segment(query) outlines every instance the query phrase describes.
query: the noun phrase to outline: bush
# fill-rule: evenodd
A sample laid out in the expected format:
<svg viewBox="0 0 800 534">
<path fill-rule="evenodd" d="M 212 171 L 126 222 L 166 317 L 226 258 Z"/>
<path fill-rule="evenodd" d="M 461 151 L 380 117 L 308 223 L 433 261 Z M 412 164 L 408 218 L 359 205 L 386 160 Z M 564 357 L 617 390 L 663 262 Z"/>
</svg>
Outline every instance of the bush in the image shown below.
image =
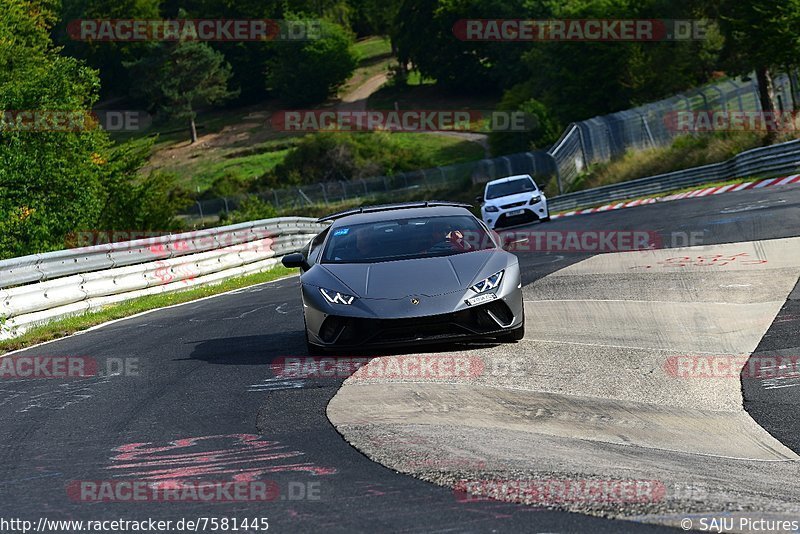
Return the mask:
<svg viewBox="0 0 800 534">
<path fill-rule="evenodd" d="M 255 196 L 249 196 L 243 200 L 237 209 L 232 211 L 228 215 L 221 218 L 221 222 L 225 224 L 234 224 L 256 220 L 274 218 L 278 216 L 277 212 L 273 206 L 261 200 Z"/>
<path fill-rule="evenodd" d="M 253 187 L 257 189 L 272 188 L 334 180 L 347 180 L 386 175 L 434 166 L 431 159 L 405 146 L 391 134 L 382 132 L 350 133 L 320 133 L 304 137 L 279 165 L 258 180 Z"/>
</svg>

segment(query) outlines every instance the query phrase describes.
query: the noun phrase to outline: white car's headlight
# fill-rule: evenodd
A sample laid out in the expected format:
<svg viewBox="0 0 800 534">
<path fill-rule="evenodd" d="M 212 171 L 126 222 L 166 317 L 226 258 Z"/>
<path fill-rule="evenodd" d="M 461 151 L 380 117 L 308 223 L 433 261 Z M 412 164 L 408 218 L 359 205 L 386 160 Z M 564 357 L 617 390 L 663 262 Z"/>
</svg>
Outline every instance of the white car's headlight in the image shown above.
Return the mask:
<svg viewBox="0 0 800 534">
<path fill-rule="evenodd" d="M 334 304 L 351 305 L 355 301 L 355 297 L 353 296 L 330 290 L 322 288 L 320 288 L 320 291 L 323 296 L 329 303 Z"/>
<path fill-rule="evenodd" d="M 489 205 L 485 207 L 485 211 L 488 212 L 498 212 L 499 210 L 496 206 L 490 205 Z"/>
<path fill-rule="evenodd" d="M 503 276 L 504 270 L 500 271 L 470 287 L 471 290 L 477 293 L 482 293 L 494 289 L 499 286 Z"/>
<path fill-rule="evenodd" d="M 529 205 L 533 205 L 537 203 L 541 200 L 541 196 L 537 195 L 538 196 L 533 196 L 529 202 Z"/>
</svg>

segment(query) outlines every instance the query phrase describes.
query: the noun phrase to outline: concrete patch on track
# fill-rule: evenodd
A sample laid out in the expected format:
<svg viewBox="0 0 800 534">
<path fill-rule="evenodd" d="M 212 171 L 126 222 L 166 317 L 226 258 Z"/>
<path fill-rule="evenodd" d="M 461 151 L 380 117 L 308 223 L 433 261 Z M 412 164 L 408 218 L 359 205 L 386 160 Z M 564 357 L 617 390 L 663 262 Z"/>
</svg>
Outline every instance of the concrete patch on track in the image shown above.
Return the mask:
<svg viewBox="0 0 800 534">
<path fill-rule="evenodd" d="M 469 349 L 467 356 L 483 358 L 483 373 L 432 379 L 409 377 L 377 378 L 369 369 L 382 363 L 374 360 L 347 381 L 328 406 L 328 417 L 347 440 L 373 459 L 396 470 L 451 487 L 465 487 L 468 493 L 567 509 L 679 525 L 674 513 L 707 512 L 800 513 L 799 457 L 755 423 L 743 409 L 739 371 L 766 332 L 800 277 L 800 237 L 702 247 L 599 255 L 568 267 L 525 287 L 527 338 L 518 344 Z M 593 481 L 600 479 L 658 481 L 664 491 L 643 500 L 542 497 L 542 481 Z M 683 376 L 675 361 L 710 358 L 730 362 L 726 373 L 716 369 Z"/>
</svg>

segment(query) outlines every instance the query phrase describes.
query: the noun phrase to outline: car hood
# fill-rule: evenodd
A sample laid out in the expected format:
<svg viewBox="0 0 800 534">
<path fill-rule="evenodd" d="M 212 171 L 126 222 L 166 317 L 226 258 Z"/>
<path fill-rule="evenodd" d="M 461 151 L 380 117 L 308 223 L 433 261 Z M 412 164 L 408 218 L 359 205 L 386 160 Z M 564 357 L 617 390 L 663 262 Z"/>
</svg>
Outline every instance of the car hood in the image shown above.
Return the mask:
<svg viewBox="0 0 800 534">
<path fill-rule="evenodd" d="M 525 192 L 506 196 L 488 200 L 485 202 L 490 205 L 503 205 L 510 204 L 518 202 L 528 202 L 532 196 L 542 194 L 539 192 Z"/>
<path fill-rule="evenodd" d="M 346 287 L 340 289 L 348 291 L 360 298 L 375 299 L 397 299 L 415 295 L 420 296 L 435 296 L 467 289 L 474 283 L 504 268 L 507 262 L 504 251 L 491 250 L 459 254 L 445 257 L 425 258 L 367 264 L 318 264 L 306 274 L 313 275 L 302 282 L 339 291 L 337 282 Z"/>
</svg>

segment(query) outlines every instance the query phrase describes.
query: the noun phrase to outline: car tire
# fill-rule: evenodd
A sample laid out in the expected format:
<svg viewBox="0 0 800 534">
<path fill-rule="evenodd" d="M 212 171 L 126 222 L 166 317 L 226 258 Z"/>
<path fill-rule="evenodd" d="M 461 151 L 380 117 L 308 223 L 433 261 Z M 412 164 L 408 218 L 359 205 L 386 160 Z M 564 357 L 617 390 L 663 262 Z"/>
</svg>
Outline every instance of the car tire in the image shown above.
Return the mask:
<svg viewBox="0 0 800 534">
<path fill-rule="evenodd" d="M 525 334 L 524 321 L 523 324 L 517 328 L 509 332 L 498 337 L 499 340 L 504 343 L 517 342 L 523 339 Z"/>
</svg>

